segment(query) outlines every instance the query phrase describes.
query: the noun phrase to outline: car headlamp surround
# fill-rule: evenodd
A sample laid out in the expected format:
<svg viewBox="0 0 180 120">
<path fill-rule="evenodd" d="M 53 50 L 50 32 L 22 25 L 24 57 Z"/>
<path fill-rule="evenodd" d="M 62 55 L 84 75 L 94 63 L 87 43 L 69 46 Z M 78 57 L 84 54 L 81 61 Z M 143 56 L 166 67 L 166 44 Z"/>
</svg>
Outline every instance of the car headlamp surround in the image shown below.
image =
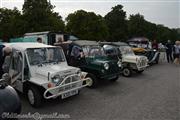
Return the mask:
<svg viewBox="0 0 180 120">
<path fill-rule="evenodd" d="M 118 67 L 121 67 L 122 65 L 122 63 L 120 59 L 117 63 Z"/>
<path fill-rule="evenodd" d="M 140 66 L 142 61 L 139 59 L 137 61 L 137 65 Z"/>
<path fill-rule="evenodd" d="M 109 68 L 109 64 L 108 63 L 104 63 L 104 67 L 107 71 Z"/>
<path fill-rule="evenodd" d="M 56 83 L 60 82 L 61 78 L 59 75 L 56 75 L 51 78 L 51 79 L 53 83 Z"/>
</svg>

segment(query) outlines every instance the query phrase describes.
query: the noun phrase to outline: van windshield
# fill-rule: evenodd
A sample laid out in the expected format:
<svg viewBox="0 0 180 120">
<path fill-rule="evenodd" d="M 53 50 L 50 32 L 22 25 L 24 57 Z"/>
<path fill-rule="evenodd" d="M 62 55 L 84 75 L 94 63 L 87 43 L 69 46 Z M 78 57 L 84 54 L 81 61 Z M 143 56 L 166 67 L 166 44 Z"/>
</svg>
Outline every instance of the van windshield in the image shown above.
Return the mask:
<svg viewBox="0 0 180 120">
<path fill-rule="evenodd" d="M 54 47 L 50 48 L 31 48 L 27 49 L 27 54 L 29 61 L 30 65 L 37 65 L 49 63 L 55 63 L 64 62 L 65 60 L 65 59 L 62 49 Z"/>
</svg>

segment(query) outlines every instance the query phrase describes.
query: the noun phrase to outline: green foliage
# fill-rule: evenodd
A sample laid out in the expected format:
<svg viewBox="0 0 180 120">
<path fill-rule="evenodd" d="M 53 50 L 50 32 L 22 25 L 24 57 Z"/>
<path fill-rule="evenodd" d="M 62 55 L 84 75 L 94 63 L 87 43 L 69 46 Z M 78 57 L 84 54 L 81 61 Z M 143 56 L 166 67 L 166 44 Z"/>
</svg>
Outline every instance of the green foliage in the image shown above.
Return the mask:
<svg viewBox="0 0 180 120">
<path fill-rule="evenodd" d="M 53 12 L 54 5 L 53 7 L 50 2 L 47 2 L 47 0 L 27 0 L 24 2 L 23 9 L 23 17 L 26 22 L 25 26 L 26 30 L 26 32 L 30 32 L 47 31 L 64 31 L 64 22 L 62 20 L 61 16 L 58 15 L 58 13 Z"/>
<path fill-rule="evenodd" d="M 66 20 L 67 24 L 66 27 L 64 22 L 59 14 L 53 11 L 54 7 L 51 3 L 46 0 L 25 0 L 22 13 L 15 8 L 11 10 L 4 8 L 0 8 L 0 38 L 6 41 L 10 38 L 18 37 L 23 35 L 25 33 L 30 32 L 53 31 L 64 31 L 68 32 L 77 36 L 81 39 L 86 39 L 100 41 L 98 40 L 104 41 L 102 40 L 111 41 L 125 41 L 130 38 L 135 37 L 146 37 L 151 40 L 155 39 L 159 42 L 163 42 L 164 43 L 168 40 L 177 41 L 175 40 L 180 40 L 180 28 L 176 29 L 171 29 L 162 25 L 158 25 L 145 20 L 144 16 L 139 14 L 131 15 L 127 20 L 126 13 L 123 9 L 123 5 L 118 5 L 112 8 L 112 10 L 103 17 L 92 12 L 87 12 L 83 10 L 79 10 L 73 13 L 69 14 Z"/>
<path fill-rule="evenodd" d="M 143 15 L 138 14 L 134 14 L 136 15 L 130 15 L 128 22 L 128 28 L 129 34 L 129 38 L 136 37 L 146 37 L 151 40 L 157 39 L 156 40 L 159 42 L 165 43 L 168 41 L 166 40 L 170 40 L 174 41 L 178 40 L 178 36 L 180 36 L 180 35 L 177 31 L 179 30 L 175 29 L 171 29 L 162 25 L 157 25 L 148 21 L 145 20 Z"/>
<path fill-rule="evenodd" d="M 108 26 L 108 30 L 110 35 L 108 39 L 108 41 L 123 41 L 127 39 L 128 33 L 127 27 L 126 12 L 122 9 L 123 7 L 122 5 L 118 5 L 114 7 L 112 7 L 112 10 L 108 13 L 107 14 L 106 16 L 105 14 L 105 18 L 104 16 L 107 26 Z"/>
<path fill-rule="evenodd" d="M 66 19 L 67 23 L 66 27 L 66 31 L 72 34 L 77 35 L 80 39 L 97 40 L 97 41 L 106 39 L 108 35 L 108 32 L 107 27 L 103 18 L 99 15 L 97 15 L 93 12 L 87 12 L 83 10 L 79 10 L 75 12 L 68 15 L 68 17 Z"/>
<path fill-rule="evenodd" d="M 23 29 L 24 31 L 23 27 L 24 21 L 22 19 L 20 11 L 19 11 L 15 8 L 12 10 L 11 10 L 4 8 L 0 8 L 0 38 L 7 41 L 9 38 L 22 35 L 23 33 Z"/>
<path fill-rule="evenodd" d="M 52 31 L 64 31 L 65 26 L 64 22 L 59 14 L 53 11 L 54 6 L 52 6 L 50 2 L 47 2 L 47 0 L 25 0 L 23 7 L 23 11 L 22 13 L 15 8 L 13 10 L 2 8 L 0 10 L 0 39 L 3 39 L 4 41 L 8 41 L 9 38 L 12 38 L 21 36 L 25 33 L 30 32 Z"/>
</svg>

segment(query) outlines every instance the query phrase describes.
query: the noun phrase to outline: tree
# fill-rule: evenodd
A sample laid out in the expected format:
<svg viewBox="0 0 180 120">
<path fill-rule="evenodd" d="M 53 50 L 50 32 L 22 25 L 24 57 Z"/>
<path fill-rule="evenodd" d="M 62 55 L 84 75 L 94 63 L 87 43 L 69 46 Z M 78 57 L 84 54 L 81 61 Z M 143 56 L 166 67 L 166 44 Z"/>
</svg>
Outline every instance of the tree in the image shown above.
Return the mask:
<svg viewBox="0 0 180 120">
<path fill-rule="evenodd" d="M 107 27 L 103 18 L 99 15 L 97 15 L 93 12 L 87 12 L 83 10 L 79 10 L 75 12 L 68 15 L 68 17 L 66 19 L 67 23 L 66 28 L 67 32 L 71 33 L 72 34 L 77 35 L 80 39 L 97 40 L 97 41 L 106 39 L 108 35 L 108 32 Z"/>
<path fill-rule="evenodd" d="M 4 8 L 0 8 L 0 39 L 2 39 L 7 42 L 9 39 L 10 38 L 19 36 L 23 35 L 24 28 L 23 27 L 24 22 L 21 15 L 20 11 L 17 10 L 17 8 L 15 8 L 12 10 Z"/>
<path fill-rule="evenodd" d="M 147 37 L 145 35 L 146 25 L 145 27 L 146 22 L 143 15 L 137 14 L 133 15 L 130 15 L 128 23 L 128 29 L 130 38 L 131 37 Z"/>
<path fill-rule="evenodd" d="M 146 37 L 152 40 L 155 39 L 156 39 L 157 33 L 157 28 L 156 24 L 149 22 L 145 20 L 143 15 L 141 15 L 138 13 L 139 14 L 131 15 L 130 15 L 128 23 L 128 27 L 129 35 L 130 39 L 132 37 Z"/>
<path fill-rule="evenodd" d="M 25 0 L 23 7 L 23 17 L 26 22 L 25 25 L 26 32 L 30 32 L 45 31 L 64 31 L 64 26 L 65 26 L 61 16 L 57 13 L 53 11 L 54 6 L 50 5 L 52 4 L 46 0 Z"/>
<path fill-rule="evenodd" d="M 126 12 L 122 9 L 123 7 L 122 5 L 118 5 L 114 7 L 112 7 L 112 10 L 108 13 L 107 14 L 106 16 L 105 14 L 105 18 L 104 16 L 107 26 L 108 26 L 108 30 L 110 35 L 108 39 L 108 41 L 123 41 L 127 39 L 128 33 L 127 27 Z"/>
<path fill-rule="evenodd" d="M 163 43 L 168 42 L 166 41 L 170 39 L 170 35 L 171 33 L 169 28 L 164 26 L 165 25 L 157 25 L 157 39 L 158 41 Z"/>
</svg>

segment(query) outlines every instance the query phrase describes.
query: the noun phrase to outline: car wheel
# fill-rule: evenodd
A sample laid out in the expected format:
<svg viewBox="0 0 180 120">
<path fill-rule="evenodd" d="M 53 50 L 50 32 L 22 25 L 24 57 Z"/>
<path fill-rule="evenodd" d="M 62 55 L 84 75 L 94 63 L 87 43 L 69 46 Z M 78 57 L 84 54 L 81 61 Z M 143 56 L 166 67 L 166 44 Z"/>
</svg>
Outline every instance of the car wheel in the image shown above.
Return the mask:
<svg viewBox="0 0 180 120">
<path fill-rule="evenodd" d="M 131 69 L 127 68 L 124 68 L 122 72 L 123 76 L 128 77 L 130 77 L 132 73 Z"/>
<path fill-rule="evenodd" d="M 88 87 L 91 88 L 96 88 L 98 84 L 98 81 L 95 75 L 89 73 L 86 77 L 86 78 L 90 78 L 90 82 Z"/>
<path fill-rule="evenodd" d="M 36 108 L 41 106 L 42 102 L 42 95 L 40 91 L 37 87 L 29 87 L 27 91 L 27 95 L 29 103 L 34 107 L 36 107 Z"/>
</svg>

